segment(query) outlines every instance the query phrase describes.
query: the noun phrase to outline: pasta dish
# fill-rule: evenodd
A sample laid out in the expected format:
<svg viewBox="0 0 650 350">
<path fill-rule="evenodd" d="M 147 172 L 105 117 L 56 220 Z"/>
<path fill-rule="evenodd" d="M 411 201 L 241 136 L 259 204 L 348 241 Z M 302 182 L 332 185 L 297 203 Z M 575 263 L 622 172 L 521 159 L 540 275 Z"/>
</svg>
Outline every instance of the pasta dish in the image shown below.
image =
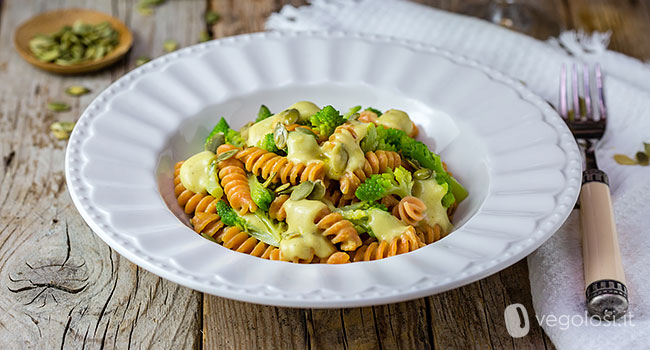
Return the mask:
<svg viewBox="0 0 650 350">
<path fill-rule="evenodd" d="M 274 115 L 262 104 L 255 121 L 236 131 L 222 117 L 205 140 L 204 150 L 175 165 L 174 190 L 178 203 L 191 218 L 192 229 L 204 237 L 235 251 L 266 259 L 300 263 L 345 263 L 380 259 L 416 250 L 445 236 L 453 230 L 451 219 L 455 209 L 469 194 L 449 172 L 445 163 L 423 143 L 416 140 L 418 129 L 407 113 L 394 109 L 383 112 L 372 108 L 353 107 L 343 115 L 332 106 L 319 107 L 311 102 L 301 101 Z"/>
</svg>

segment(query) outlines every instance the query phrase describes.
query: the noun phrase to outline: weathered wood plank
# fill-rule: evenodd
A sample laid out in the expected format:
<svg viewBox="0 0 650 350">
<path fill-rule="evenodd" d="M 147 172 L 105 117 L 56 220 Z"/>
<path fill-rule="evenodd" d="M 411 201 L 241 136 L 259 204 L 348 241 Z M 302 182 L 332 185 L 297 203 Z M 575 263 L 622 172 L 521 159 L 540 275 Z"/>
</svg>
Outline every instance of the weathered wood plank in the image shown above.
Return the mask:
<svg viewBox="0 0 650 350">
<path fill-rule="evenodd" d="M 153 18 L 143 18 L 134 12 L 135 0 L 117 0 L 98 2 L 90 0 L 31 1 L 11 0 L 3 1 L 0 22 L 0 151 L 2 158 L 0 178 L 0 327 L 0 348 L 198 348 L 202 345 L 200 335 L 202 295 L 160 278 L 137 267 L 113 251 L 91 232 L 76 211 L 66 191 L 63 168 L 65 142 L 53 139 L 49 134 L 49 125 L 56 120 L 74 120 L 91 100 L 113 80 L 133 66 L 134 54 L 115 68 L 94 74 L 77 77 L 60 77 L 36 70 L 20 59 L 11 46 L 13 30 L 19 23 L 38 12 L 61 7 L 89 7 L 116 15 L 133 28 L 136 35 L 135 53 L 155 56 L 162 53 L 161 42 L 172 37 L 184 45 L 195 43 L 204 25 L 201 19 L 206 3 L 202 1 L 175 1 L 160 7 Z M 65 86 L 80 84 L 92 89 L 94 93 L 78 98 L 71 98 L 63 93 Z M 62 100 L 71 104 L 72 111 L 56 115 L 46 110 L 45 105 L 50 100 Z M 159 25 L 180 17 L 187 23 L 183 26 Z"/>
</svg>

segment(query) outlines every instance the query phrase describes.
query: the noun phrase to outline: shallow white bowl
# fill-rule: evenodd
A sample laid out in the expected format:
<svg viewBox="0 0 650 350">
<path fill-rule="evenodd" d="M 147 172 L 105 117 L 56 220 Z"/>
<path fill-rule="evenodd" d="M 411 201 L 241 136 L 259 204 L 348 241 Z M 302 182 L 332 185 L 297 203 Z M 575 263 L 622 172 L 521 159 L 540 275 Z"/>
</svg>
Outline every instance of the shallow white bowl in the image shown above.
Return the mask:
<svg viewBox="0 0 650 350">
<path fill-rule="evenodd" d="M 507 267 L 533 251 L 556 231 L 571 211 L 578 195 L 581 167 L 577 145 L 565 125 L 550 106 L 519 83 L 473 61 L 425 45 L 382 37 L 319 32 L 315 33 L 263 33 L 233 37 L 188 47 L 155 60 L 124 76 L 99 95 L 84 112 L 71 137 L 66 156 L 66 176 L 71 197 L 86 222 L 108 244 L 131 261 L 167 279 L 201 291 L 233 299 L 273 305 L 301 307 L 351 307 L 395 302 L 429 295 L 467 284 Z M 416 251 L 379 261 L 337 265 L 304 265 L 264 260 L 229 250 L 202 238 L 190 229 L 173 195 L 173 164 L 200 150 L 205 136 L 221 115 L 236 128 L 253 119 L 260 104 L 265 104 L 276 112 L 298 100 L 311 100 L 320 105 L 331 104 L 341 110 L 356 105 L 407 110 L 420 129 L 420 138 L 440 153 L 456 177 L 472 193 L 455 214 L 456 230 L 440 241 Z"/>
</svg>

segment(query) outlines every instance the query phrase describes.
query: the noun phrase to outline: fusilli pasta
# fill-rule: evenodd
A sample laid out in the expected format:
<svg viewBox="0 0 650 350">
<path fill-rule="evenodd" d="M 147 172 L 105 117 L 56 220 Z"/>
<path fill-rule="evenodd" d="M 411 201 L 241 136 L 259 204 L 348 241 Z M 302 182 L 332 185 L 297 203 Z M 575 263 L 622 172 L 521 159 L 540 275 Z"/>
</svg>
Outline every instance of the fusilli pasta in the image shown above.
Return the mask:
<svg viewBox="0 0 650 350">
<path fill-rule="evenodd" d="M 286 157 L 280 156 L 274 153 L 255 147 L 249 147 L 239 152 L 235 157 L 244 162 L 246 170 L 265 179 L 272 177 L 272 181 L 276 182 L 296 184 L 306 181 L 315 181 L 324 179 L 325 171 L 324 163 L 321 161 L 316 161 L 306 164 L 289 162 Z"/>
<path fill-rule="evenodd" d="M 219 177 L 226 196 L 232 207 L 242 215 L 248 212 L 256 212 L 257 206 L 251 197 L 249 183 L 242 162 L 232 157 L 218 163 L 219 169 Z M 217 154 L 221 156 L 224 152 L 239 149 L 231 145 L 225 144 L 218 147 Z"/>
</svg>

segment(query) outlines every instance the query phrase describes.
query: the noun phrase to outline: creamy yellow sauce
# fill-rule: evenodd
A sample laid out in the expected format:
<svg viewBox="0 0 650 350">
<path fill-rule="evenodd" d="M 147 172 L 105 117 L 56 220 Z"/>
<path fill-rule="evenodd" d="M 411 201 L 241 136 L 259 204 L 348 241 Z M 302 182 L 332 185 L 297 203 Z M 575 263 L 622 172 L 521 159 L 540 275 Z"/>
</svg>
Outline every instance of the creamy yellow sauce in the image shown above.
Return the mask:
<svg viewBox="0 0 650 350">
<path fill-rule="evenodd" d="M 410 135 L 413 130 L 413 124 L 409 117 L 407 113 L 403 111 L 395 109 L 391 109 L 382 114 L 377 120 L 377 123 L 386 127 L 391 128 L 398 129 L 403 131 Z"/>
<path fill-rule="evenodd" d="M 212 161 L 216 159 L 216 155 L 209 151 L 203 151 L 192 156 L 183 163 L 180 169 L 180 180 L 184 187 L 193 192 L 198 193 L 206 193 L 206 186 L 209 180 L 209 168 Z"/>
<path fill-rule="evenodd" d="M 286 221 L 288 225 L 288 229 L 280 244 L 280 249 L 284 257 L 290 260 L 295 258 L 308 259 L 312 256 L 312 253 L 321 258 L 328 257 L 337 250 L 330 241 L 319 232 L 314 222 L 317 214 L 322 210 L 328 206 L 322 202 L 313 200 L 301 200 L 297 201 L 289 200 L 284 203 L 284 208 L 287 214 Z"/>
<path fill-rule="evenodd" d="M 436 224 L 440 225 L 443 231 L 443 235 L 447 234 L 453 230 L 453 225 L 449 220 L 447 213 L 447 209 L 442 206 L 441 199 L 447 192 L 447 184 L 439 185 L 434 178 L 427 180 L 416 180 L 413 187 L 413 195 L 421 199 L 425 204 L 427 208 L 426 210 L 425 221 L 433 227 Z"/>
<path fill-rule="evenodd" d="M 346 172 L 352 172 L 363 167 L 365 160 L 365 155 L 358 143 L 348 130 L 343 130 L 332 135 L 331 141 L 326 141 L 321 147 L 324 154 L 328 159 L 326 170 L 327 175 L 331 178 L 338 180 Z"/>
<path fill-rule="evenodd" d="M 390 242 L 395 238 L 401 236 L 409 227 L 403 223 L 394 216 L 384 210 L 376 209 L 371 209 L 369 212 L 369 218 L 368 225 L 379 241 L 385 241 Z"/>
<path fill-rule="evenodd" d="M 263 139 L 266 134 L 273 132 L 274 128 L 278 121 L 277 115 L 274 115 L 254 124 L 248 129 L 246 141 L 246 145 L 250 147 L 257 146 L 258 142 Z"/>
<path fill-rule="evenodd" d="M 300 115 L 299 121 L 307 121 L 312 116 L 317 113 L 320 109 L 317 105 L 312 102 L 308 101 L 299 101 L 290 106 L 288 109 L 295 109 L 299 111 Z"/>
<path fill-rule="evenodd" d="M 324 160 L 324 156 L 319 145 L 314 137 L 300 132 L 290 132 L 287 141 L 287 159 L 294 163 L 299 163 L 308 164 L 315 161 Z"/>
</svg>

